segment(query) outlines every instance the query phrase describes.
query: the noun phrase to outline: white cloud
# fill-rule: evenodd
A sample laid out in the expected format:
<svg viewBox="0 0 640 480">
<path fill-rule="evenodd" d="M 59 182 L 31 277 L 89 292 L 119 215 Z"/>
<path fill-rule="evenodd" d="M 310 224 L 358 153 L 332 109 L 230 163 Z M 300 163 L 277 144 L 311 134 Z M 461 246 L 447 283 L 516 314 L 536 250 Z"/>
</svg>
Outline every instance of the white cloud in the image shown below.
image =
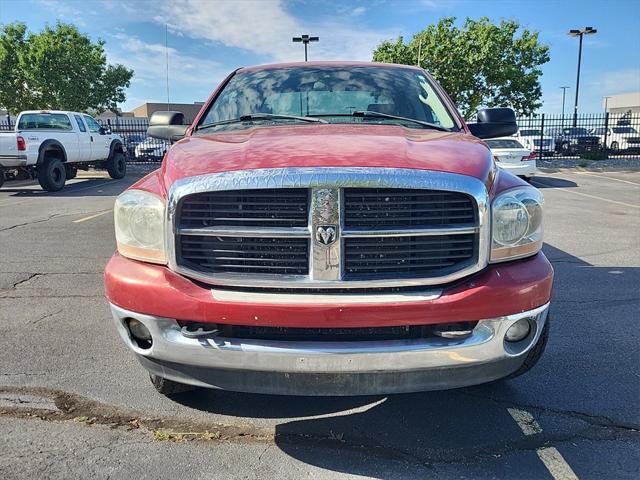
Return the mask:
<svg viewBox="0 0 640 480">
<path fill-rule="evenodd" d="M 640 68 L 631 68 L 622 70 L 607 72 L 596 78 L 590 82 L 590 87 L 594 90 L 598 90 L 604 95 L 608 95 L 618 93 L 622 93 L 634 91 L 640 91 Z"/>
<path fill-rule="evenodd" d="M 396 37 L 401 33 L 399 29 L 388 30 L 370 29 L 356 26 L 351 22 L 319 19 L 311 27 L 288 13 L 282 0 L 262 0 L 222 1 L 216 2 L 214 9 L 211 3 L 200 0 L 176 0 L 170 3 L 161 3 L 155 7 L 158 13 L 152 19 L 159 24 L 168 24 L 173 33 L 201 40 L 205 40 L 228 47 L 239 48 L 266 57 L 266 61 L 296 61 L 302 59 L 302 46 L 291 42 L 293 36 L 308 33 L 320 37 L 320 42 L 309 45 L 310 58 L 316 60 L 370 60 L 373 49 L 383 40 Z M 359 7 L 350 11 L 358 16 L 366 12 L 366 7 Z"/>
<path fill-rule="evenodd" d="M 366 7 L 364 7 L 360 6 L 353 9 L 350 14 L 353 16 L 359 16 L 363 14 L 367 11 Z"/>
<path fill-rule="evenodd" d="M 114 35 L 119 41 L 121 49 L 121 54 L 117 54 L 110 50 L 107 51 L 108 63 L 120 63 L 134 70 L 133 85 L 157 86 L 166 75 L 166 54 L 169 53 L 169 74 L 171 84 L 190 87 L 197 86 L 208 86 L 212 89 L 228 72 L 226 67 L 214 61 L 198 58 L 183 54 L 171 46 L 167 49 L 164 45 L 144 42 L 136 37 L 123 34 Z"/>
</svg>

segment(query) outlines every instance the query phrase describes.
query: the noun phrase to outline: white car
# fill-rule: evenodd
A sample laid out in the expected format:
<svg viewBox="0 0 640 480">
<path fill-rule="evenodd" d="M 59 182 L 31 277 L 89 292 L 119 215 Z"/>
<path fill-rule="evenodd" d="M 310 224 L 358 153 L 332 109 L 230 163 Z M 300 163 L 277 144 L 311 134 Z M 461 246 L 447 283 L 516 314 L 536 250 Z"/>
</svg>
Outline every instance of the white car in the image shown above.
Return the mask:
<svg viewBox="0 0 640 480">
<path fill-rule="evenodd" d="M 605 132 L 606 134 L 606 143 L 609 149 L 613 151 L 619 151 L 633 149 L 640 149 L 640 134 L 634 127 L 623 125 L 606 128 L 604 127 L 594 128 L 590 133 L 600 138 L 600 142 L 603 146 L 605 143 Z"/>
<path fill-rule="evenodd" d="M 136 159 L 141 159 L 162 160 L 169 146 L 168 142 L 158 139 L 149 137 L 135 147 L 135 155 Z"/>
<path fill-rule="evenodd" d="M 67 179 L 75 178 L 78 169 L 87 169 L 92 165 L 106 168 L 110 176 L 115 179 L 123 178 L 126 173 L 126 161 L 122 140 L 118 135 L 110 134 L 92 117 L 81 112 L 59 111 L 24 111 L 18 115 L 15 131 L 0 132 L 0 186 L 8 171 L 8 177 L 14 177 L 24 172 L 30 177 L 36 177 L 44 190 L 57 191 L 63 188 Z"/>
<path fill-rule="evenodd" d="M 536 154 L 532 153 L 530 149 L 526 148 L 516 139 L 512 137 L 503 137 L 499 138 L 485 140 L 491 151 L 498 166 L 511 173 L 527 180 L 533 175 L 537 173 L 536 160 Z"/>
<path fill-rule="evenodd" d="M 520 129 L 517 134 L 516 139 L 526 148 L 527 148 L 533 152 L 538 152 L 542 151 L 543 154 L 547 156 L 553 156 L 555 149 L 555 143 L 553 137 L 546 135 L 541 135 L 541 131 L 538 129 Z"/>
</svg>

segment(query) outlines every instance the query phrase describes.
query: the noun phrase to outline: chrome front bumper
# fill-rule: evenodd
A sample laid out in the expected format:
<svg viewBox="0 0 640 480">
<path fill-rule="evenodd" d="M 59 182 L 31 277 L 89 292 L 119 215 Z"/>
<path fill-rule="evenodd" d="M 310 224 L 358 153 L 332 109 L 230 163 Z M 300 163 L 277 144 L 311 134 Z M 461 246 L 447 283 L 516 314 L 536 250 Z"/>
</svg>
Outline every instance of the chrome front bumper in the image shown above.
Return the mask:
<svg viewBox="0 0 640 480">
<path fill-rule="evenodd" d="M 449 389 L 483 383 L 507 376 L 521 366 L 529 350 L 538 340 L 547 317 L 549 304 L 527 311 L 502 317 L 481 320 L 471 335 L 463 339 L 430 338 L 410 340 L 343 342 L 329 342 L 246 340 L 231 338 L 190 339 L 183 336 L 176 320 L 127 311 L 112 304 L 111 309 L 119 334 L 146 369 L 155 374 L 182 383 L 212 388 L 258 393 L 297 395 L 350 395 L 383 394 Z M 154 344 L 148 349 L 141 349 L 134 343 L 125 324 L 130 317 L 143 322 L 152 334 Z M 523 318 L 529 318 L 533 328 L 528 337 L 518 343 L 505 343 L 504 336 L 510 325 Z"/>
</svg>

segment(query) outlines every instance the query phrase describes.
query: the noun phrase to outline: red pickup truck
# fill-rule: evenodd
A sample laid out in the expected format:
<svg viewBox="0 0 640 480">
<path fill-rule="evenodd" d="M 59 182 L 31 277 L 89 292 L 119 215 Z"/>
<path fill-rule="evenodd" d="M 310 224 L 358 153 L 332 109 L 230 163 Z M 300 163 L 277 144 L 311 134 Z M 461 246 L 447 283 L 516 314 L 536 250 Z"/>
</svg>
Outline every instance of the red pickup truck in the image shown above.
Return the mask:
<svg viewBox="0 0 640 480">
<path fill-rule="evenodd" d="M 495 166 L 490 150 L 481 139 L 514 134 L 517 128 L 513 110 L 502 108 L 479 110 L 476 123 L 466 124 L 447 95 L 428 73 L 418 67 L 370 63 L 308 63 L 240 68 L 227 77 L 214 92 L 192 125 L 185 125 L 179 112 L 158 112 L 150 119 L 149 135 L 172 142 L 160 169 L 140 180 L 117 198 L 115 208 L 116 252 L 105 267 L 106 293 L 119 334 L 149 373 L 156 390 L 168 395 L 193 386 L 275 394 L 316 395 L 383 394 L 454 388 L 521 375 L 539 360 L 548 338 L 548 313 L 553 277 L 552 267 L 542 252 L 542 196 L 538 190 Z"/>
</svg>

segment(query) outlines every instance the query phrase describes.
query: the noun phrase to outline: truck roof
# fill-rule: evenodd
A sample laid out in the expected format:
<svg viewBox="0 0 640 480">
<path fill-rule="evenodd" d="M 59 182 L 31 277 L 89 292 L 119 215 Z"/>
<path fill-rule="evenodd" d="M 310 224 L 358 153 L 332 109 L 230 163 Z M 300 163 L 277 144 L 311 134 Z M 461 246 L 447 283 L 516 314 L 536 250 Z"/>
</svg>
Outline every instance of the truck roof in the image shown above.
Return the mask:
<svg viewBox="0 0 640 480">
<path fill-rule="evenodd" d="M 43 109 L 39 110 L 29 110 L 21 111 L 19 115 L 26 114 L 36 113 L 36 114 L 40 113 L 40 114 L 44 113 L 45 114 L 77 114 L 81 115 L 85 113 L 81 112 L 68 111 L 58 110 L 52 110 Z"/>
<path fill-rule="evenodd" d="M 421 67 L 409 65 L 377 62 L 351 61 L 317 61 L 313 62 L 296 62 L 268 64 L 238 68 L 238 71 L 253 71 L 266 70 L 278 68 L 307 67 L 378 67 L 393 68 L 412 69 L 422 71 Z"/>
</svg>

